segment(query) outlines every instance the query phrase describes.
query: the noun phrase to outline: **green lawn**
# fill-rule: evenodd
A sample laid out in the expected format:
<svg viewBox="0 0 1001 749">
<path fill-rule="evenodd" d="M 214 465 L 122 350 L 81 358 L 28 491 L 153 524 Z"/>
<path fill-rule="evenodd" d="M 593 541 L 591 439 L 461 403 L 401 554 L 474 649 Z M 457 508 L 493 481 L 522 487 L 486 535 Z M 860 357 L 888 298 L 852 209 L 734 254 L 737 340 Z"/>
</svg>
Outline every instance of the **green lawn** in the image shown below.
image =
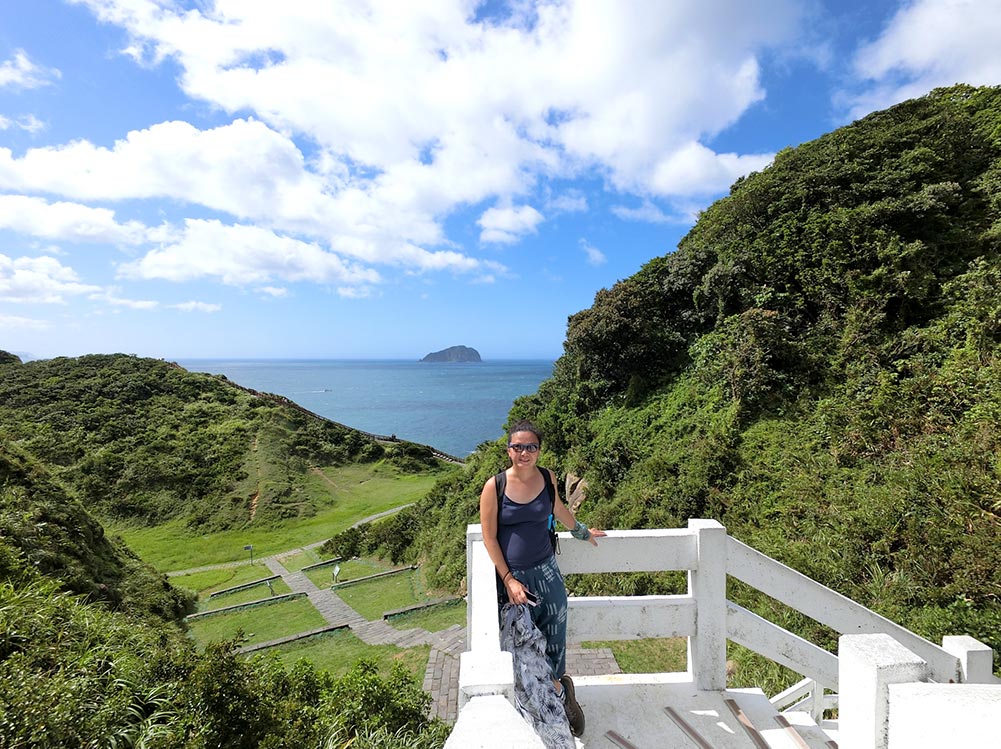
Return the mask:
<svg viewBox="0 0 1001 749">
<path fill-rule="evenodd" d="M 338 581 L 343 582 L 382 572 L 393 569 L 393 565 L 387 561 L 380 560 L 375 558 L 356 558 L 336 563 L 339 568 Z M 334 564 L 305 572 L 306 576 L 319 587 L 330 587 L 333 581 Z"/>
<path fill-rule="evenodd" d="M 198 611 L 206 611 L 268 598 L 273 595 L 277 596 L 290 593 L 291 589 L 281 578 L 271 581 L 271 587 L 263 583 L 231 593 L 210 598 L 205 597 L 200 601 Z"/>
<path fill-rule="evenodd" d="M 357 612 L 368 620 L 376 620 L 381 618 L 384 612 L 401 608 L 428 600 L 428 596 L 421 585 L 419 572 L 415 570 L 335 589 L 336 594 Z"/>
<path fill-rule="evenodd" d="M 272 526 L 255 526 L 203 535 L 193 535 L 181 519 L 151 528 L 123 526 L 104 520 L 109 533 L 121 535 L 132 549 L 160 571 L 183 570 L 211 564 L 249 561 L 249 552 L 243 548 L 251 544 L 256 559 L 324 540 L 368 516 L 413 502 L 425 495 L 438 478 L 438 474 L 406 475 L 387 464 L 365 464 L 323 469 L 322 477 L 311 472 L 304 481 L 310 495 L 321 498 L 321 508 L 315 516 Z"/>
<path fill-rule="evenodd" d="M 412 628 L 420 628 L 430 632 L 438 632 L 456 624 L 466 626 L 466 601 L 458 601 L 445 603 L 410 613 L 394 616 L 387 620 L 390 625 L 399 630 L 404 630 Z"/>
<path fill-rule="evenodd" d="M 319 555 L 314 549 L 301 549 L 291 554 L 279 555 L 278 560 L 288 571 L 293 572 L 299 571 L 304 567 L 322 561 Z"/>
<path fill-rule="evenodd" d="M 209 642 L 230 639 L 242 628 L 249 645 L 295 634 L 324 626 L 326 622 L 309 600 L 304 597 L 289 601 L 196 619 L 189 623 L 190 634 L 202 647 Z"/>
<path fill-rule="evenodd" d="M 210 593 L 220 590 L 269 577 L 273 574 L 262 564 L 255 563 L 254 565 L 245 564 L 169 577 L 172 585 L 193 591 L 199 594 L 200 599 L 206 598 Z"/>
<path fill-rule="evenodd" d="M 265 653 L 276 653 L 285 666 L 290 666 L 302 658 L 311 662 L 316 668 L 330 672 L 336 676 L 341 676 L 353 667 L 357 661 L 363 658 L 373 661 L 382 672 L 388 672 L 393 663 L 400 662 L 420 679 L 422 679 L 430 650 L 430 646 L 422 646 L 406 649 L 402 649 L 393 645 L 367 645 L 347 629 L 339 630 L 281 646 L 268 649 Z"/>
<path fill-rule="evenodd" d="M 667 638 L 663 639 L 649 638 L 645 639 L 618 641 L 590 641 L 580 644 L 585 648 L 607 648 L 611 649 L 623 673 L 643 673 L 684 672 L 687 668 L 687 638 Z"/>
</svg>

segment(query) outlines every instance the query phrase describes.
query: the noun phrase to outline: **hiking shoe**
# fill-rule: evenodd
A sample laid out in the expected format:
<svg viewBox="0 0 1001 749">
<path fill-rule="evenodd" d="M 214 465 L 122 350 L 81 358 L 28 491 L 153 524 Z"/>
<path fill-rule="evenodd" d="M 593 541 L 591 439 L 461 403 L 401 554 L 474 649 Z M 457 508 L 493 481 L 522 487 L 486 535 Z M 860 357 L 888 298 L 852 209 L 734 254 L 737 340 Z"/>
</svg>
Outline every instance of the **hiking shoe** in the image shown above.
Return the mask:
<svg viewBox="0 0 1001 749">
<path fill-rule="evenodd" d="M 563 698 L 564 706 L 572 735 L 578 737 L 583 735 L 585 728 L 585 717 L 583 712 L 575 697 L 575 691 L 573 682 L 570 676 L 565 674 L 561 677 L 560 681 L 563 687 Z"/>
</svg>

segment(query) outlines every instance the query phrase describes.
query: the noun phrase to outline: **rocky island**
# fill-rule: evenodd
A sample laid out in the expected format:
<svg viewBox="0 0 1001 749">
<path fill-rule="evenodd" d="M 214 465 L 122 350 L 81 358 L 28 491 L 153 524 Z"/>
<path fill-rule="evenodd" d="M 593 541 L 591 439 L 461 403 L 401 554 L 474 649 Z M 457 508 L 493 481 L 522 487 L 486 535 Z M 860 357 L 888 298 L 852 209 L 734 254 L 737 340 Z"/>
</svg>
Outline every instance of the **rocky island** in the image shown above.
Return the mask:
<svg viewBox="0 0 1001 749">
<path fill-rule="evenodd" d="M 472 348 L 459 345 L 461 346 L 453 346 L 440 351 L 429 353 L 419 361 L 426 362 L 446 362 L 450 363 L 457 362 L 482 362 L 479 352 Z"/>
</svg>

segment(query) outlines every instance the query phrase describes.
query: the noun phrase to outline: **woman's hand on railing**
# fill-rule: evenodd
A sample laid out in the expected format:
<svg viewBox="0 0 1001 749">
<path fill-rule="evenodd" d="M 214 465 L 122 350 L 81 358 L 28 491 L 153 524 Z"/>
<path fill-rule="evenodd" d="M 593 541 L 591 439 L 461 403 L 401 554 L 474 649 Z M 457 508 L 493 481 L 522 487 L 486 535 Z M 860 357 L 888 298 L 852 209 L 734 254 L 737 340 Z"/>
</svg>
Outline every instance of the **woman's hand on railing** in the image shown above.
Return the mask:
<svg viewBox="0 0 1001 749">
<path fill-rule="evenodd" d="M 598 537 L 604 537 L 607 535 L 605 531 L 601 529 L 595 528 L 589 528 L 589 535 L 587 539 L 592 546 L 598 546 L 596 539 Z"/>
</svg>

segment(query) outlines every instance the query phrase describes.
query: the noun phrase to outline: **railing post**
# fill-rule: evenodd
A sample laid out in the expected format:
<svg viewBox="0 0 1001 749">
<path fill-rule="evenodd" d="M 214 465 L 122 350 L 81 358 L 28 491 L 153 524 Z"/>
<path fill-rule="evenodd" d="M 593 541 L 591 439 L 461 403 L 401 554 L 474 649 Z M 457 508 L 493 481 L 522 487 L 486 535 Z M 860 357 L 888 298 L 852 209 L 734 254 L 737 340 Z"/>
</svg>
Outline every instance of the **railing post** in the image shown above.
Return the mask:
<svg viewBox="0 0 1001 749">
<path fill-rule="evenodd" d="M 688 670 L 697 688 L 701 690 L 724 690 L 726 684 L 726 528 L 715 520 L 690 519 L 687 526 L 696 535 L 698 567 L 689 571 L 689 593 L 696 601 L 696 634 L 689 638 L 688 655 Z"/>
<path fill-rule="evenodd" d="M 889 745 L 889 685 L 894 684 L 925 681 L 928 671 L 926 662 L 888 635 L 879 634 L 844 635 L 839 638 L 839 744 L 854 749 L 887 749 Z"/>
<path fill-rule="evenodd" d="M 460 655 L 459 688 L 458 702 L 460 710 L 472 699 L 478 696 L 501 695 L 514 704 L 514 681 L 513 662 L 511 654 L 500 650 L 496 579 L 494 567 L 482 542 L 482 534 L 480 525 L 468 525 L 467 533 L 467 650 Z"/>
<path fill-rule="evenodd" d="M 963 682 L 972 683 L 996 683 L 993 674 L 993 650 L 988 646 L 969 636 L 943 636 L 943 648 L 948 652 L 958 658 Z"/>
</svg>

